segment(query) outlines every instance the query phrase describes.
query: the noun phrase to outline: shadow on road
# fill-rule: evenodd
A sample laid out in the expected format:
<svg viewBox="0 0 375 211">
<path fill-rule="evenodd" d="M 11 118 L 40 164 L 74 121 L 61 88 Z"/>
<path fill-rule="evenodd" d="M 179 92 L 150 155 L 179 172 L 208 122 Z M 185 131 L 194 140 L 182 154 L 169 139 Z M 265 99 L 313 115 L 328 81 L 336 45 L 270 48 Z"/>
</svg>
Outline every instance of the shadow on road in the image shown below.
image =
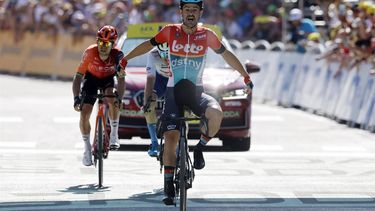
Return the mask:
<svg viewBox="0 0 375 211">
<path fill-rule="evenodd" d="M 203 198 L 190 198 L 188 201 L 188 210 L 191 211 L 373 211 L 375 207 L 375 202 L 374 198 Z M 166 206 L 161 202 L 162 194 L 162 190 L 154 190 L 153 192 L 149 192 L 136 194 L 126 199 L 104 199 L 82 200 L 73 200 L 49 201 L 20 201 L 0 203 L 0 210 L 71 210 L 88 211 L 105 210 L 118 211 L 122 210 L 133 211 L 153 211 L 178 210 L 173 206 Z M 73 190 L 77 189 L 81 189 L 81 187 L 72 187 Z M 94 189 L 91 185 L 87 189 Z"/>
<path fill-rule="evenodd" d="M 117 150 L 122 151 L 142 151 L 146 152 L 149 148 L 149 145 L 141 145 L 125 144 L 121 144 L 121 147 Z M 231 149 L 221 146 L 206 146 L 205 150 L 203 151 L 211 152 L 215 152 L 232 151 Z M 190 145 L 189 148 L 190 151 L 193 151 L 194 147 L 194 145 Z"/>
<path fill-rule="evenodd" d="M 65 188 L 67 189 L 61 190 L 57 190 L 60 192 L 66 193 L 81 194 L 93 194 L 99 192 L 106 192 L 110 191 L 110 187 L 103 187 L 99 188 L 98 184 L 84 184 L 82 185 L 78 185 Z"/>
</svg>

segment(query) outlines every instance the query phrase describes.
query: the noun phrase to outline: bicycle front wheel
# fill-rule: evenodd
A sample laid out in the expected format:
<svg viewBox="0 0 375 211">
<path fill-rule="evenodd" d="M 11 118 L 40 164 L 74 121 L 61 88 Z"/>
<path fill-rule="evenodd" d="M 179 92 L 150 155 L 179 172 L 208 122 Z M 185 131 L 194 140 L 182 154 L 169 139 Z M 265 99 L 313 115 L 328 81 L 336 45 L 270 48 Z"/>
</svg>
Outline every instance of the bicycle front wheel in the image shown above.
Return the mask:
<svg viewBox="0 0 375 211">
<path fill-rule="evenodd" d="M 98 170 L 99 188 L 101 188 L 103 184 L 103 134 L 104 136 L 103 129 L 104 131 L 103 125 L 102 118 L 100 118 L 99 117 L 98 122 L 97 147 L 97 152 L 98 166 Z"/>
<path fill-rule="evenodd" d="M 179 163 L 180 167 L 179 174 L 179 182 L 180 200 L 180 211 L 186 211 L 187 197 L 186 175 L 186 165 L 187 167 L 186 160 L 186 151 L 185 140 L 183 139 L 181 139 L 179 145 L 180 143 L 179 149 L 180 147 L 180 156 Z"/>
</svg>

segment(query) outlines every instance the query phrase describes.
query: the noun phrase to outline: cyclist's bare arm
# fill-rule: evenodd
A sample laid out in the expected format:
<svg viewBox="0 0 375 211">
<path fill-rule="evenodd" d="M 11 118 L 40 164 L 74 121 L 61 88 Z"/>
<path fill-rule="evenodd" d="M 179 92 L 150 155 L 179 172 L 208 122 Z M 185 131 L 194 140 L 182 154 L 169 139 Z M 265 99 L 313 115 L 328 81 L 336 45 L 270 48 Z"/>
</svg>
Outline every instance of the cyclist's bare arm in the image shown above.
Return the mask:
<svg viewBox="0 0 375 211">
<path fill-rule="evenodd" d="M 127 61 L 128 61 L 133 58 L 144 54 L 148 52 L 154 47 L 149 40 L 147 40 L 145 41 L 136 47 L 131 51 L 123 58 Z"/>
<path fill-rule="evenodd" d="M 238 71 L 243 77 L 247 77 L 248 75 L 248 74 L 244 67 L 238 59 L 233 53 L 228 50 L 225 50 L 221 55 L 226 62 L 234 69 Z"/>
<path fill-rule="evenodd" d="M 117 90 L 119 99 L 123 99 L 126 87 L 125 86 L 125 70 L 121 68 L 121 69 L 117 74 L 118 83 Z"/>
<path fill-rule="evenodd" d="M 153 89 L 155 82 L 155 78 L 156 80 L 155 76 L 147 76 L 147 81 L 145 87 L 144 99 L 144 103 L 146 103 L 149 98 L 152 94 L 153 93 Z"/>
<path fill-rule="evenodd" d="M 82 74 L 77 72 L 75 76 L 74 76 L 72 88 L 74 98 L 75 97 L 79 96 L 80 92 L 80 89 L 83 76 Z"/>
</svg>

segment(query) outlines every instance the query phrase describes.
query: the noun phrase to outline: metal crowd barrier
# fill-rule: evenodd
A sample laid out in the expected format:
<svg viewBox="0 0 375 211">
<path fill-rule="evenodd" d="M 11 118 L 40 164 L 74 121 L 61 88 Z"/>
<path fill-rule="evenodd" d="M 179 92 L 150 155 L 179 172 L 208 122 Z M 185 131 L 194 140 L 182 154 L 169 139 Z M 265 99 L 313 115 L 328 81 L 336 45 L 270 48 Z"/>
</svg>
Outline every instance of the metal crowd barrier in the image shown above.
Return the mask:
<svg viewBox="0 0 375 211">
<path fill-rule="evenodd" d="M 365 63 L 350 70 L 344 68 L 337 77 L 333 76 L 338 67 L 339 63 L 328 63 L 324 60 L 318 61 L 315 60 L 316 55 L 308 54 L 302 54 L 291 52 L 282 52 L 266 51 L 251 49 L 237 49 L 236 52 L 242 62 L 249 60 L 258 63 L 261 67 L 261 71 L 252 75 L 255 87 L 253 94 L 254 99 L 259 100 L 263 102 L 272 101 L 282 106 L 289 107 L 299 107 L 306 110 L 332 118 L 339 122 L 344 123 L 352 127 L 360 127 L 375 133 L 375 77 L 370 75 L 372 65 Z"/>
</svg>

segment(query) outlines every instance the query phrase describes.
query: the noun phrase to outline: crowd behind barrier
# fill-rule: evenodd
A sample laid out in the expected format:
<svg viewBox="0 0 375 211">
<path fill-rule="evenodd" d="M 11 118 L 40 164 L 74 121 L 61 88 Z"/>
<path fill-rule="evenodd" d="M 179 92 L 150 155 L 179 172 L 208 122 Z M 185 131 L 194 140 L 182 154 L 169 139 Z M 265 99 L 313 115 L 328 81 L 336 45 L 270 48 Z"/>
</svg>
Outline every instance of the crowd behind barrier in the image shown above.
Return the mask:
<svg viewBox="0 0 375 211">
<path fill-rule="evenodd" d="M 339 122 L 345 123 L 352 127 L 360 127 L 375 133 L 375 77 L 370 75 L 372 64 L 364 62 L 357 66 L 351 69 L 346 69 L 334 78 L 335 70 L 339 67 L 339 62 L 326 60 L 316 60 L 316 55 L 312 54 L 303 54 L 292 52 L 285 52 L 269 51 L 249 49 L 237 49 L 236 53 L 243 63 L 250 58 L 261 66 L 261 71 L 252 75 L 254 83 L 254 90 L 253 95 L 254 99 L 264 102 L 270 101 L 275 102 L 279 105 L 287 107 L 297 107 L 335 119 Z"/>
<path fill-rule="evenodd" d="M 375 77 L 370 75 L 372 64 L 364 62 L 350 69 L 345 69 L 335 76 L 335 74 L 340 62 L 329 60 L 316 60 L 317 55 L 292 52 L 264 50 L 259 50 L 250 47 L 250 40 L 241 44 L 242 48 L 237 48 L 235 52 L 243 63 L 249 59 L 261 65 L 261 72 L 252 75 L 255 86 L 253 97 L 262 101 L 274 101 L 283 106 L 295 106 L 316 112 L 346 123 L 351 126 L 359 126 L 375 133 Z M 42 33 L 36 37 L 30 33 L 25 34 L 23 41 L 18 43 L 8 42 L 7 37 L 12 36 L 11 32 L 0 32 L 0 71 L 17 74 L 50 76 L 54 78 L 72 78 L 81 59 L 82 51 L 96 39 L 91 36 L 85 36 L 79 44 L 73 45 L 73 35 L 62 35 L 55 44 L 45 41 L 49 38 L 48 34 Z"/>
</svg>

